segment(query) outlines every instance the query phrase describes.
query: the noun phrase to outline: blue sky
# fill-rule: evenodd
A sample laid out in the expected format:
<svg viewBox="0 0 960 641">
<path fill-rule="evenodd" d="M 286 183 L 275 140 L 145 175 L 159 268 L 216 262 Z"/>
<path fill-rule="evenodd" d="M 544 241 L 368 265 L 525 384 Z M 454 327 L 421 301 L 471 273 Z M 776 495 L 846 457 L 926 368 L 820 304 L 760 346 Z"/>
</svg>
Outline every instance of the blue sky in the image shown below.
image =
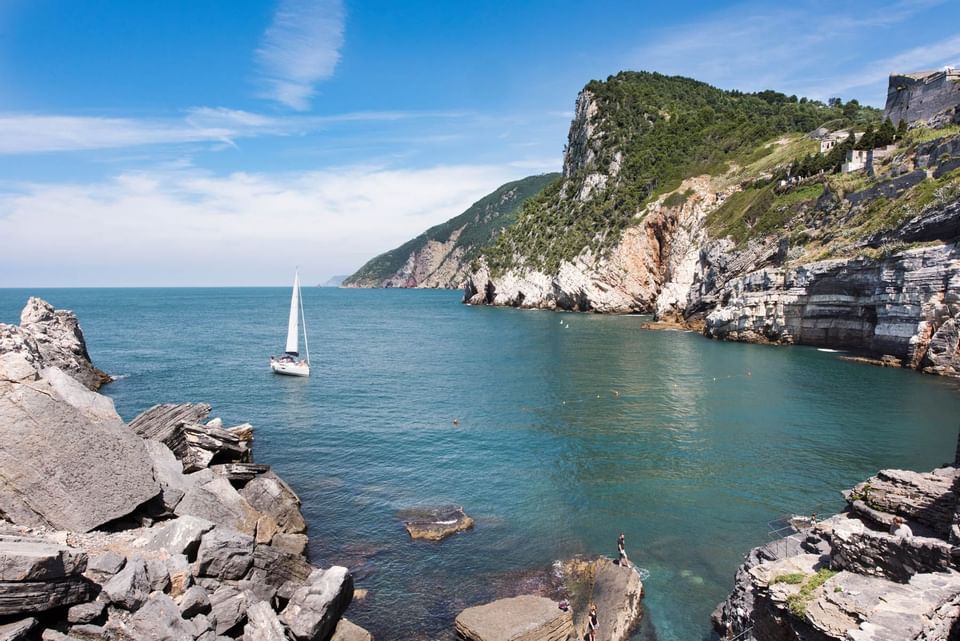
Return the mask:
<svg viewBox="0 0 960 641">
<path fill-rule="evenodd" d="M 307 283 L 352 271 L 369 258 L 450 217 L 507 180 L 558 168 L 576 92 L 589 80 L 627 69 L 647 69 L 690 76 L 723 87 L 750 91 L 769 88 L 819 99 L 839 96 L 882 107 L 888 73 L 960 64 L 960 3 L 938 0 L 747 2 L 358 2 L 331 0 L 109 2 L 102 0 L 0 0 L 0 245 L 0 286 L 286 284 L 293 264 L 299 263 Z"/>
</svg>

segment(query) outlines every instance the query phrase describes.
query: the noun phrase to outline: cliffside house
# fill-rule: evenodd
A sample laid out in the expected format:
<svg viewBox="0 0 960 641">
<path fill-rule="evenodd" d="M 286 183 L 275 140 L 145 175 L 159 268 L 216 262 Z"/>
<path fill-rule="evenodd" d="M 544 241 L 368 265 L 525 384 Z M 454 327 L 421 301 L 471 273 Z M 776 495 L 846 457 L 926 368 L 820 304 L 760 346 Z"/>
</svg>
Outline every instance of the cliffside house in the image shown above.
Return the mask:
<svg viewBox="0 0 960 641">
<path fill-rule="evenodd" d="M 884 118 L 889 118 L 896 127 L 903 119 L 910 125 L 919 122 L 929 123 L 935 117 L 944 115 L 948 118 L 960 119 L 960 70 L 949 66 L 939 70 L 890 75 Z"/>
<path fill-rule="evenodd" d="M 827 153 L 835 146 L 843 142 L 850 137 L 851 133 L 845 130 L 838 130 L 840 131 L 826 133 L 819 138 L 819 150 L 821 154 Z"/>
<path fill-rule="evenodd" d="M 847 152 L 846 160 L 841 167 L 841 173 L 848 173 L 862 169 L 866 169 L 868 174 L 873 174 L 873 163 L 892 154 L 897 147 L 896 143 L 884 147 L 866 150 L 862 150 L 852 149 Z"/>
</svg>

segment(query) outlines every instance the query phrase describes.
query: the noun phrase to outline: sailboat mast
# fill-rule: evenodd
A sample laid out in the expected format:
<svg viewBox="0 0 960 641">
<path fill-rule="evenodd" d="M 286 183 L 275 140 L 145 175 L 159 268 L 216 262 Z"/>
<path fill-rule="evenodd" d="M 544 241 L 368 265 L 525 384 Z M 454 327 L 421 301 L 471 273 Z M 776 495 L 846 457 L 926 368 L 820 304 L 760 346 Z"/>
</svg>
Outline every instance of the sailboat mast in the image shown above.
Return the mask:
<svg viewBox="0 0 960 641">
<path fill-rule="evenodd" d="M 306 361 L 309 366 L 310 360 L 309 353 L 309 349 L 307 337 L 307 333 L 305 321 L 304 310 L 302 300 L 302 294 L 298 285 L 297 294 L 298 292 L 300 312 L 301 322 L 303 329 L 303 334 L 305 349 Z"/>
<path fill-rule="evenodd" d="M 299 276 L 297 271 L 295 278 L 294 285 L 291 297 L 290 310 L 288 324 L 288 331 L 285 352 L 295 356 L 299 354 L 299 348 L 298 344 L 299 334 L 298 324 L 299 320 Z"/>
</svg>

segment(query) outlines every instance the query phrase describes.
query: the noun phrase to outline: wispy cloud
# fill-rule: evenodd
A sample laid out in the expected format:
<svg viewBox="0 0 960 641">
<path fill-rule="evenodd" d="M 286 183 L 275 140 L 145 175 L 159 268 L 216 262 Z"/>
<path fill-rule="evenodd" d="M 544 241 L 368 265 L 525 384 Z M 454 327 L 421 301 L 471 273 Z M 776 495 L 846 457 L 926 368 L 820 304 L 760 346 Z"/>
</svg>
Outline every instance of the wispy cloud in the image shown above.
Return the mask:
<svg viewBox="0 0 960 641">
<path fill-rule="evenodd" d="M 349 273 L 375 254 L 392 248 L 460 212 L 504 182 L 518 178 L 516 169 L 498 165 L 450 165 L 416 169 L 358 166 L 286 174 L 242 173 L 216 175 L 185 165 L 171 165 L 161 170 L 120 173 L 107 180 L 89 183 L 22 184 L 0 192 L 0 235 L 5 249 L 0 254 L 0 287 L 59 285 L 230 285 L 283 283 L 288 276 L 282 256 L 295 257 L 305 277 L 318 282 L 333 274 Z M 45 259 L 36 262 L 37 239 L 42 237 Z"/>
<path fill-rule="evenodd" d="M 906 0 L 870 2 L 829 3 L 821 0 L 801 0 L 788 6 L 751 2 L 664 32 L 631 55 L 632 67 L 690 76 L 723 87 L 750 91 L 770 88 L 822 99 L 853 88 L 883 84 L 888 73 L 899 68 L 915 69 L 937 64 L 954 38 L 939 43 L 942 47 L 921 47 L 892 55 L 888 54 L 892 43 L 903 42 L 904 25 L 945 4 L 945 0 Z M 865 52 L 885 51 L 884 59 L 871 61 Z M 882 102 L 885 92 L 881 90 L 877 94 L 871 102 Z"/>
<path fill-rule="evenodd" d="M 182 118 L 146 119 L 85 116 L 0 113 L 0 153 L 5 155 L 109 149 L 155 145 L 206 142 L 232 146 L 240 139 L 264 136 L 281 136 L 307 133 L 349 123 L 368 122 L 390 122 L 419 119 L 453 119 L 465 117 L 469 114 L 453 112 L 359 112 L 318 116 L 304 116 L 294 115 L 278 117 L 225 108 L 200 107 L 189 109 Z"/>
<path fill-rule="evenodd" d="M 340 50 L 343 44 L 345 15 L 342 0 L 280 0 L 280 4 L 257 52 L 258 65 L 266 96 L 291 108 L 300 111 L 307 110 L 316 91 L 315 84 L 331 77 L 340 59 Z"/>
</svg>

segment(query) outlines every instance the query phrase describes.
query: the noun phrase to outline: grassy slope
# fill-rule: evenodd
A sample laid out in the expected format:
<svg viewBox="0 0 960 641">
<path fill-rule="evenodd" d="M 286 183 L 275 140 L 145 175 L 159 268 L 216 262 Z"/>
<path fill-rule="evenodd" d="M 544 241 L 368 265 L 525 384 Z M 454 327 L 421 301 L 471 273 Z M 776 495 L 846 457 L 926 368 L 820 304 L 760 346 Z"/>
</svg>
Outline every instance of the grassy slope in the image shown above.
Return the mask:
<svg viewBox="0 0 960 641">
<path fill-rule="evenodd" d="M 572 259 L 586 247 L 599 254 L 615 245 L 624 229 L 637 222 L 635 216 L 650 198 L 674 190 L 683 178 L 704 173 L 724 175 L 736 167 L 749 167 L 758 173 L 795 153 L 809 153 L 812 143 L 801 136 L 827 121 L 836 127 L 877 122 L 880 114 L 876 109 L 856 107 L 845 116 L 842 108 L 768 91 L 755 94 L 726 91 L 690 79 L 643 72 L 623 72 L 602 82 L 593 81 L 584 88 L 593 94 L 599 108 L 596 139 L 601 141 L 595 164 L 572 178 L 564 191 L 558 182 L 523 207 L 514 226 L 483 251 L 494 273 L 525 265 L 554 274 L 562 261 Z M 597 196 L 584 203 L 563 195 L 577 193 L 589 172 L 604 172 L 617 152 L 624 154 L 621 172 L 615 181 Z M 792 149 L 786 150 L 771 141 L 792 135 Z"/>
<path fill-rule="evenodd" d="M 395 249 L 376 256 L 344 281 L 345 285 L 358 284 L 373 285 L 393 276 L 405 263 L 412 252 L 418 251 L 430 240 L 446 242 L 455 230 L 465 227 L 456 244 L 465 248 L 465 261 L 469 261 L 476 257 L 481 247 L 493 241 L 502 228 L 507 227 L 514 222 L 517 211 L 526 200 L 534 196 L 557 178 L 558 173 L 532 176 L 505 184 L 475 203 L 463 213 L 439 225 L 433 227 Z M 513 192 L 505 200 L 504 195 Z"/>
</svg>

